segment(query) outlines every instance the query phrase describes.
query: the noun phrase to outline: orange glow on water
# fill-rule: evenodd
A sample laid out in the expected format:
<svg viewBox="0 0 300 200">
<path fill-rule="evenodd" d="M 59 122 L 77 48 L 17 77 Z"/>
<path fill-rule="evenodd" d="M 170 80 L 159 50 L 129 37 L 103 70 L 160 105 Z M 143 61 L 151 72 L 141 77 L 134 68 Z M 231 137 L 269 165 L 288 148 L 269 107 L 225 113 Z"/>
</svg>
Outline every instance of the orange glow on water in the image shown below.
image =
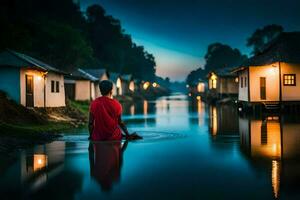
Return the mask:
<svg viewBox="0 0 300 200">
<path fill-rule="evenodd" d="M 148 113 L 148 102 L 149 101 L 145 100 L 144 99 L 143 106 L 144 115 L 147 115 Z"/>
<path fill-rule="evenodd" d="M 35 154 L 34 157 L 33 168 L 34 172 L 42 169 L 46 167 L 47 167 L 48 163 L 48 160 L 47 155 L 41 154 Z"/>
<path fill-rule="evenodd" d="M 272 182 L 273 194 L 276 200 L 279 196 L 280 188 L 280 162 L 276 160 L 273 160 L 272 163 L 272 173 L 271 171 L 272 176 L 272 178 L 271 176 Z"/>
</svg>

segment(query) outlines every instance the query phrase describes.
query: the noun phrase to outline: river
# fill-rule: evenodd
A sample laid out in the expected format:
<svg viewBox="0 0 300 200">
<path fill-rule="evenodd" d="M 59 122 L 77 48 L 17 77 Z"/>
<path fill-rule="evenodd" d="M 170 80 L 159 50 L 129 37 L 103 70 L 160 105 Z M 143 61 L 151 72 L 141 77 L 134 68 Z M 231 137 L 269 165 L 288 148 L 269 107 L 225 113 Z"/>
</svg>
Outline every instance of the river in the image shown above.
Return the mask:
<svg viewBox="0 0 300 200">
<path fill-rule="evenodd" d="M 175 94 L 168 97 L 163 97 L 153 101 L 143 101 L 134 105 L 124 106 L 124 120 L 127 124 L 130 131 L 136 131 L 145 138 L 143 140 L 128 142 L 100 142 L 91 144 L 87 141 L 87 129 L 80 129 L 65 133 L 63 138 L 48 144 L 40 145 L 18 152 L 17 159 L 9 162 L 0 157 L 0 191 L 1 199 L 146 199 L 276 199 L 300 199 L 299 183 L 300 177 L 300 120 L 295 116 L 275 116 L 277 115 L 243 117 L 239 115 L 234 105 L 222 105 L 217 106 L 207 105 L 199 100 L 191 101 L 185 95 Z M 93 148 L 94 152 L 88 150 L 89 144 Z"/>
</svg>

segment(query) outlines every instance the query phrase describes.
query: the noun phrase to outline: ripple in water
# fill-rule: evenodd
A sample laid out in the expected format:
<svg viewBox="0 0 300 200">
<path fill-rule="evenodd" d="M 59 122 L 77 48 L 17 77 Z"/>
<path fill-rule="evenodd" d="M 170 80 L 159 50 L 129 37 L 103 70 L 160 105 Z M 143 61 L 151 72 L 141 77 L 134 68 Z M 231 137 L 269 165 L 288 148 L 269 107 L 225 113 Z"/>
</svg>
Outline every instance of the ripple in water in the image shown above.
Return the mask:
<svg viewBox="0 0 300 200">
<path fill-rule="evenodd" d="M 140 140 L 134 140 L 131 142 L 142 142 L 140 143 L 149 142 L 154 142 L 158 141 L 176 139 L 188 137 L 186 135 L 182 134 L 169 132 L 155 131 L 137 131 L 138 134 L 144 138 Z M 58 141 L 73 142 L 88 142 L 88 135 L 65 135 L 57 140 L 60 140 Z"/>
</svg>

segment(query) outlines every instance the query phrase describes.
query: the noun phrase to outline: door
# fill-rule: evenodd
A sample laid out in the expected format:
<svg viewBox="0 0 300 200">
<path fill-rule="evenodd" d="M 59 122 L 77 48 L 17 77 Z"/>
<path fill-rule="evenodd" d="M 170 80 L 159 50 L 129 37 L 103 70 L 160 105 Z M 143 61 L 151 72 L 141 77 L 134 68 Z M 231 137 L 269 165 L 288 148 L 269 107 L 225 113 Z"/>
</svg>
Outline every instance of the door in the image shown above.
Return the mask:
<svg viewBox="0 0 300 200">
<path fill-rule="evenodd" d="M 33 76 L 31 75 L 26 75 L 26 107 L 34 107 L 34 87 Z"/>
<path fill-rule="evenodd" d="M 266 77 L 260 77 L 260 96 L 261 100 L 266 100 Z"/>
<path fill-rule="evenodd" d="M 75 100 L 75 84 L 71 83 L 65 83 L 65 95 L 68 99 L 73 100 Z"/>
</svg>

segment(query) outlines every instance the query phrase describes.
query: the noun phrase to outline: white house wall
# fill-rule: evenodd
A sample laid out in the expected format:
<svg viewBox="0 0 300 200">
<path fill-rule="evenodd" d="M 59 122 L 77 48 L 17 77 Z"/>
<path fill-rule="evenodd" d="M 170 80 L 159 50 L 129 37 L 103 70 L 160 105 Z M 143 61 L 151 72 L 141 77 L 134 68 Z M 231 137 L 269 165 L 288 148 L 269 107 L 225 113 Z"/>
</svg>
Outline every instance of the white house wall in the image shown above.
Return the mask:
<svg viewBox="0 0 300 200">
<path fill-rule="evenodd" d="M 235 82 L 235 78 L 219 78 L 220 84 L 220 93 L 223 94 L 237 94 L 238 92 L 238 83 Z"/>
<path fill-rule="evenodd" d="M 91 92 L 91 99 L 94 100 L 95 98 L 95 83 L 94 82 L 90 82 Z"/>
<path fill-rule="evenodd" d="M 34 107 L 44 107 L 44 79 L 41 72 L 36 70 L 31 70 L 21 69 L 20 72 L 20 99 L 21 105 L 26 106 L 26 75 L 32 75 L 33 77 L 33 87 L 34 103 Z"/>
<path fill-rule="evenodd" d="M 85 101 L 90 100 L 91 94 L 91 84 L 89 80 L 76 80 L 75 89 L 75 100 L 80 101 Z"/>
<path fill-rule="evenodd" d="M 270 64 L 272 65 L 258 66 L 253 66 L 249 67 L 250 79 L 250 101 L 253 102 L 274 101 L 279 101 L 279 68 L 277 64 Z M 265 77 L 266 79 L 266 99 L 262 100 L 260 96 L 260 77 Z"/>
<path fill-rule="evenodd" d="M 46 106 L 49 107 L 61 107 L 65 106 L 65 98 L 64 81 L 64 77 L 63 75 L 50 72 L 47 74 L 46 81 Z M 54 81 L 59 81 L 59 91 L 57 94 L 56 92 L 52 93 L 51 90 L 51 83 L 52 79 Z"/>
<path fill-rule="evenodd" d="M 250 100 L 248 98 L 248 87 L 249 87 L 248 83 L 247 83 L 247 87 L 246 88 L 244 82 L 243 85 L 243 89 L 241 86 L 241 77 L 243 77 L 243 81 L 244 81 L 246 77 L 247 81 L 248 82 L 249 79 L 247 69 L 242 71 L 239 74 L 239 79 L 238 86 L 239 84 L 238 89 L 239 87 L 238 95 L 238 99 L 241 101 L 246 101 Z"/>
</svg>

